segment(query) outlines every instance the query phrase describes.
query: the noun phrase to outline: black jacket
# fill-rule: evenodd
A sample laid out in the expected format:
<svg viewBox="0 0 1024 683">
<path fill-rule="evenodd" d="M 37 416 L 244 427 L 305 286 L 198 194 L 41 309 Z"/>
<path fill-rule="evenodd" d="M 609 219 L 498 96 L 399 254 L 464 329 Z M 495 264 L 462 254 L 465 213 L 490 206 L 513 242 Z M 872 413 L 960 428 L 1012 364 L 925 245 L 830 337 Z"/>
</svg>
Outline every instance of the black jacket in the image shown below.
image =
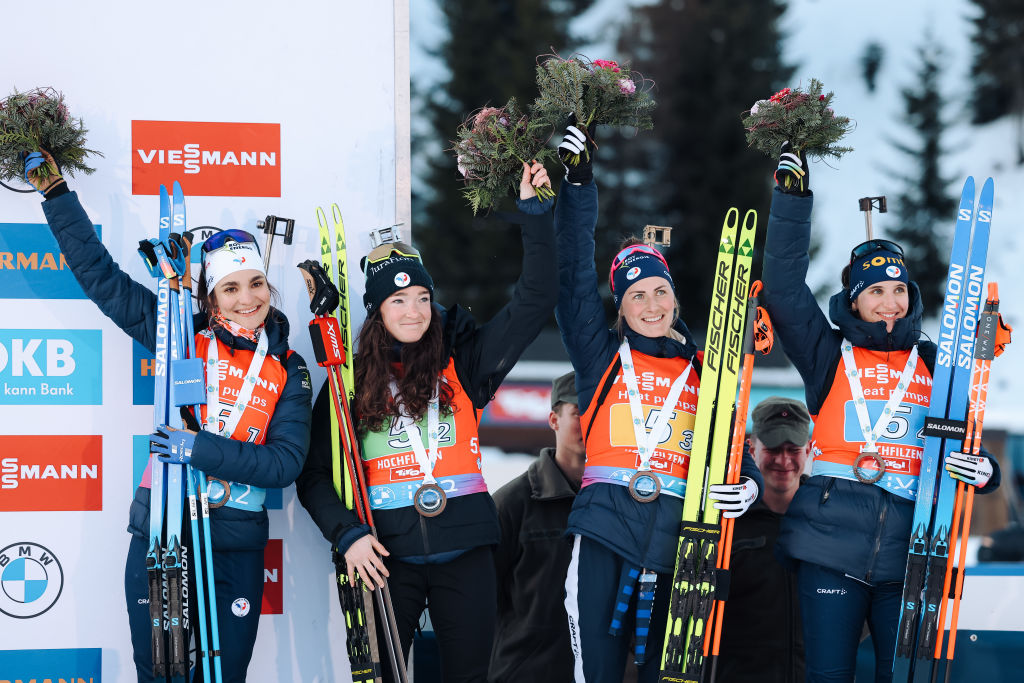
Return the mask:
<svg viewBox="0 0 1024 683">
<path fill-rule="evenodd" d="M 468 311 L 456 305 L 442 312 L 445 343 L 445 358 L 454 358 L 458 380 L 478 412 L 493 398 L 499 385 L 548 320 L 554 305 L 554 292 L 557 286 L 556 261 L 550 202 L 543 204 L 533 199 L 519 202 L 520 212 L 514 219 L 522 224 L 523 246 L 523 268 L 509 302 L 487 323 L 479 326 Z M 431 555 L 498 543 L 499 531 L 494 503 L 489 493 L 478 493 L 448 499 L 446 508 L 439 516 L 424 518 L 412 506 L 396 509 L 375 511 L 373 515 L 379 539 L 394 557 Z M 338 497 L 333 484 L 329 407 L 330 394 L 325 382 L 314 406 L 310 449 L 305 466 L 296 483 L 299 499 L 326 538 L 341 553 L 369 531 Z"/>
<path fill-rule="evenodd" d="M 788 571 L 775 558 L 774 548 L 782 516 L 759 501 L 735 522 L 730 564 L 731 577 L 729 597 L 726 601 L 717 679 L 721 683 L 801 683 L 804 679 L 804 649 L 795 572 Z"/>
<path fill-rule="evenodd" d="M 501 539 L 494 552 L 498 590 L 498 610 L 497 625 L 488 678 L 491 683 L 530 681 L 571 681 L 574 661 L 563 601 L 566 576 L 571 557 L 572 541 L 564 535 L 576 491 L 554 460 L 555 448 L 545 448 L 527 471 L 494 493 L 501 530 Z"/>
</svg>

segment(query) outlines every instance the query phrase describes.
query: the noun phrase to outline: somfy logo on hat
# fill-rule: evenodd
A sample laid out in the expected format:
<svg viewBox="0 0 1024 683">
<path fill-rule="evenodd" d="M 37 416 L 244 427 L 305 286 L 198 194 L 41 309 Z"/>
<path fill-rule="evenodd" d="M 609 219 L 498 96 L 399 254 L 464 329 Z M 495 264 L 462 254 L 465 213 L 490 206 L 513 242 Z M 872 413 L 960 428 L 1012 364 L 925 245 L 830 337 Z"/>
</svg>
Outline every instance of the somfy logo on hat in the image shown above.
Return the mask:
<svg viewBox="0 0 1024 683">
<path fill-rule="evenodd" d="M 901 274 L 900 268 L 894 265 L 891 265 L 886 268 L 886 274 L 893 279 L 898 278 Z"/>
<path fill-rule="evenodd" d="M 403 272 L 399 272 L 394 278 L 394 282 L 397 287 L 403 288 L 409 285 L 411 278 L 407 273 Z"/>
<path fill-rule="evenodd" d="M 626 276 L 627 280 L 631 281 L 635 279 L 640 275 L 641 269 L 639 266 L 634 266 L 627 271 Z"/>
</svg>

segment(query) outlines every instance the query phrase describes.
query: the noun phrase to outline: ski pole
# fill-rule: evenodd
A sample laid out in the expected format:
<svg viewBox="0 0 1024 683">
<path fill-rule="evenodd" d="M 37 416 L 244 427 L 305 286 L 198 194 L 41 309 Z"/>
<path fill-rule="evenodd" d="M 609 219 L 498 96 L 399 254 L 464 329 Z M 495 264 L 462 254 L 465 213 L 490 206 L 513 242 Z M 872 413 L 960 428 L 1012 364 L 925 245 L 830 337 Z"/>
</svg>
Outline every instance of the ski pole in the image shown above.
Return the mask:
<svg viewBox="0 0 1024 683">
<path fill-rule="evenodd" d="M 759 306 L 759 294 L 763 287 L 762 281 L 755 281 L 751 286 L 747 306 L 746 332 L 743 345 L 743 365 L 737 402 L 729 464 L 726 483 L 733 484 L 738 483 L 741 469 L 755 349 L 762 354 L 769 353 L 774 342 L 770 321 L 765 310 Z M 726 596 L 716 600 L 712 608 L 713 630 L 713 643 L 710 648 L 711 662 L 710 682 L 715 682 L 723 623 Z M 735 519 L 727 517 L 723 522 L 723 534 L 719 550 L 720 569 L 727 573 L 730 567 L 732 543 Z M 705 637 L 704 656 L 708 658 L 711 639 Z"/>
<path fill-rule="evenodd" d="M 982 430 L 986 405 L 991 361 L 1002 352 L 1010 341 L 1011 328 L 1003 323 L 999 311 L 998 284 L 989 282 L 985 309 L 979 321 L 977 341 L 975 347 L 975 358 L 970 407 L 968 415 L 968 431 L 964 441 L 964 451 L 977 456 L 980 452 Z M 965 572 L 966 546 L 972 516 L 975 488 L 959 481 L 957 491 L 957 501 L 963 503 L 963 522 L 960 540 L 959 557 L 959 570 L 956 574 L 946 659 L 945 682 L 949 683 L 951 677 L 960 606 Z M 939 659 L 941 655 L 941 635 L 937 643 L 935 658 Z M 947 567 L 947 592 L 950 571 Z M 940 625 L 944 625 L 944 618 L 940 616 Z M 959 509 L 954 515 L 954 521 L 959 515 Z"/>
<path fill-rule="evenodd" d="M 354 485 L 354 508 L 358 519 L 369 526 L 373 537 L 377 538 L 376 528 L 373 522 L 367 487 L 358 454 L 356 437 L 344 382 L 340 369 L 346 356 L 337 319 L 327 314 L 337 306 L 339 297 L 337 290 L 319 264 L 309 259 L 298 266 L 302 271 L 311 297 L 311 311 L 315 316 L 309 327 L 311 338 L 318 363 L 326 368 L 332 398 L 342 426 L 342 448 Z M 381 613 L 385 620 L 383 628 L 392 670 L 401 683 L 407 683 L 408 677 L 389 589 L 385 578 L 382 584 L 373 591 Z"/>
</svg>

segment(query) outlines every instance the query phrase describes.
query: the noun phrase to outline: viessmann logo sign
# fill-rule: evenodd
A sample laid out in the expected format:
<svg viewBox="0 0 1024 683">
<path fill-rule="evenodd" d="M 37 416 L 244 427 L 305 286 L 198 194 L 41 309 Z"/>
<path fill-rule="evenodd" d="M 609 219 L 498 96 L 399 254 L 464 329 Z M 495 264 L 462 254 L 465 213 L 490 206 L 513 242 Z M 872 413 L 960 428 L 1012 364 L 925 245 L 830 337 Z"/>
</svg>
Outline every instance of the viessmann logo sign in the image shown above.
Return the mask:
<svg viewBox="0 0 1024 683">
<path fill-rule="evenodd" d="M 132 193 L 136 195 L 157 195 L 160 183 L 168 186 L 175 180 L 180 182 L 187 196 L 247 196 L 280 197 L 280 124 L 251 123 L 149 121 L 132 121 Z"/>
<path fill-rule="evenodd" d="M 0 435 L 0 511 L 97 511 L 102 509 L 102 437 L 98 435 Z"/>
</svg>

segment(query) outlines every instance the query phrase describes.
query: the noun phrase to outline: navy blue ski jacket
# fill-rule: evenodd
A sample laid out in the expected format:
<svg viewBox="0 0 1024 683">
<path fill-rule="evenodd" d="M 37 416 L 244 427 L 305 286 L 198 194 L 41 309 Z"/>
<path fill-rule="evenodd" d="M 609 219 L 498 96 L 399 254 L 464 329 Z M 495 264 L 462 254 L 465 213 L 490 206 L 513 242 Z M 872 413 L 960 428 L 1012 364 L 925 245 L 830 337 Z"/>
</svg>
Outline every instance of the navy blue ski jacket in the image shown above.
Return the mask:
<svg viewBox="0 0 1024 683">
<path fill-rule="evenodd" d="M 267 488 L 285 487 L 293 482 L 302 469 L 309 441 L 312 393 L 308 371 L 302 357 L 288 348 L 289 322 L 279 310 L 271 309 L 265 327 L 271 355 L 278 357 L 286 369 L 288 377 L 269 423 L 265 444 L 259 445 L 235 440 L 203 431 L 196 436 L 191 463 L 205 474 L 222 479 Z M 66 192 L 43 202 L 44 213 L 71 270 L 87 296 L 119 327 L 150 351 L 155 349 L 156 294 L 134 280 L 119 268 L 97 236 L 92 224 L 74 192 Z M 262 550 L 268 537 L 267 511 L 246 511 L 225 506 L 211 510 L 212 545 L 218 550 Z M 129 532 L 144 538 L 149 536 L 149 489 L 138 487 L 130 513 Z M 218 338 L 230 348 L 255 349 L 254 343 L 215 327 Z M 200 331 L 208 326 L 207 321 L 197 314 L 194 329 Z"/>
<path fill-rule="evenodd" d="M 762 299 L 786 354 L 804 380 L 807 408 L 812 415 L 818 413 L 830 391 L 841 357 L 841 344 L 844 337 L 855 346 L 877 351 L 907 350 L 917 343 L 920 357 L 932 371 L 937 349 L 931 341 L 920 341 L 923 308 L 917 283 L 909 282 L 910 304 L 907 316 L 896 321 L 890 334 L 884 321 L 864 322 L 851 310 L 846 289 L 831 296 L 829 310 L 833 329 L 805 282 L 808 266 L 813 196 L 801 197 L 774 189 L 765 247 Z M 815 475 L 799 488 L 782 522 L 777 547 L 781 559 L 792 566 L 792 559 L 813 562 L 870 583 L 904 580 L 915 503 L 874 485 L 838 478 Z M 995 458 L 990 456 L 994 468 L 992 479 L 978 493 L 994 492 L 1000 482 L 1000 471 Z"/>
<path fill-rule="evenodd" d="M 621 341 L 616 331 L 607 327 L 595 265 L 594 231 L 598 214 L 598 191 L 595 182 L 575 186 L 567 181 L 562 183 L 555 211 L 555 228 L 557 241 L 560 279 L 556 316 L 564 343 L 575 371 L 580 414 L 587 410 L 604 373 L 615 360 Z M 567 534 L 580 534 L 599 542 L 636 565 L 664 573 L 673 571 L 682 517 L 682 499 L 664 494 L 651 503 L 640 503 L 631 497 L 626 486 L 596 482 L 583 488 L 576 497 L 568 523 Z M 632 350 L 659 358 L 684 358 L 696 364 L 697 348 L 686 325 L 679 318 L 674 327 L 685 339 L 682 343 L 669 337 L 653 338 L 643 336 L 623 326 Z M 757 482 L 759 499 L 764 487 L 761 475 L 751 457 L 745 453 L 741 474 Z"/>
</svg>

